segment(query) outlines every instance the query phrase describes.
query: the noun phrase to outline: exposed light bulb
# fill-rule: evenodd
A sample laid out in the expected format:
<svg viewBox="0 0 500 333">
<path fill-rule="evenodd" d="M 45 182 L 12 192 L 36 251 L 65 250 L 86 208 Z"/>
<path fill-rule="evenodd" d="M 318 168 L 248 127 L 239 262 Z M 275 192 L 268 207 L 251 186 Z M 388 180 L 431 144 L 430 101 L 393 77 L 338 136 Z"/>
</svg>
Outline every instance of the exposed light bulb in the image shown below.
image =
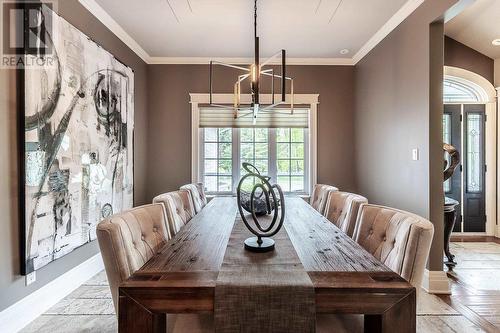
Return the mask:
<svg viewBox="0 0 500 333">
<path fill-rule="evenodd" d="M 498 39 L 496 39 L 492 41 L 492 44 L 496 46 L 500 46 L 500 38 Z"/>
</svg>

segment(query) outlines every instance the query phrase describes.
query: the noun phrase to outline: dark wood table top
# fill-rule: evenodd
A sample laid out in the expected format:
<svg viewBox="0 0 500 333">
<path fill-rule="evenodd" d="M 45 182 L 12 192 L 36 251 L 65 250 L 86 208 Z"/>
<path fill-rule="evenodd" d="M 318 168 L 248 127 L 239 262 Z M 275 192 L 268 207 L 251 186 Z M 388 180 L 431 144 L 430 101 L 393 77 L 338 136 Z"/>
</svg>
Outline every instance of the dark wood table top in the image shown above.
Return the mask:
<svg viewBox="0 0 500 333">
<path fill-rule="evenodd" d="M 385 266 L 299 197 L 286 197 L 287 208 L 284 226 L 306 271 L 314 285 L 317 297 L 317 311 L 329 313 L 333 312 L 352 313 L 378 313 L 382 307 L 388 306 L 404 295 L 414 291 L 413 287 L 405 280 Z M 130 296 L 141 297 L 154 311 L 179 312 L 208 312 L 213 311 L 214 288 L 237 213 L 236 199 L 229 197 L 216 197 L 151 259 L 120 286 L 120 290 Z M 358 304 L 360 299 L 364 299 L 362 307 Z"/>
</svg>

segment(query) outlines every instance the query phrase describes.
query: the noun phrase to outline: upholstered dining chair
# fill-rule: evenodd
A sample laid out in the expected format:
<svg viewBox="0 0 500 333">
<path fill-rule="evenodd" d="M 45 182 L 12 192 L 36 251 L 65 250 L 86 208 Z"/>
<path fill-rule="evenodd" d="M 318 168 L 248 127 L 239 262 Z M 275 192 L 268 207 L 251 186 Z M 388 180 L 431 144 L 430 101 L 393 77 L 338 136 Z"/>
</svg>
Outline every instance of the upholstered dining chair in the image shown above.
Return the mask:
<svg viewBox="0 0 500 333">
<path fill-rule="evenodd" d="M 204 206 L 208 203 L 208 199 L 205 192 L 205 187 L 203 183 L 199 182 L 194 184 L 197 188 L 199 192 L 199 194 Z"/>
<path fill-rule="evenodd" d="M 119 214 L 114 215 L 100 222 L 97 227 L 97 236 L 102 255 L 116 313 L 118 315 L 118 286 L 128 278 L 138 269 L 146 263 L 170 238 L 164 206 L 158 203 L 141 206 Z M 213 332 L 213 317 L 196 315 L 169 315 L 167 317 L 167 332 L 172 333 L 195 332 Z"/>
<path fill-rule="evenodd" d="M 310 198 L 310 205 L 321 214 L 324 214 L 327 199 L 330 192 L 338 191 L 338 188 L 329 185 L 321 184 L 316 184 L 313 189 L 313 191 Z"/>
<path fill-rule="evenodd" d="M 180 187 L 180 189 L 189 191 L 193 202 L 195 214 L 199 213 L 207 203 L 207 200 L 202 183 L 198 183 L 196 184 L 187 184 Z"/>
<path fill-rule="evenodd" d="M 183 189 L 183 190 L 174 191 L 158 195 L 153 199 L 153 203 L 160 203 L 164 205 L 166 211 L 168 230 L 173 237 L 184 225 L 190 221 L 195 214 L 194 205 L 189 191 Z"/>
<path fill-rule="evenodd" d="M 324 215 L 328 220 L 332 222 L 350 237 L 352 238 L 360 205 L 368 202 L 368 200 L 363 196 L 351 193 L 338 191 L 329 192 L 324 213 Z"/>
<path fill-rule="evenodd" d="M 429 221 L 415 214 L 392 208 L 378 205 L 368 204 L 363 204 L 360 208 L 353 237 L 354 240 L 388 267 L 399 274 L 413 285 L 419 287 L 421 283 L 434 232 L 433 224 Z"/>
<path fill-rule="evenodd" d="M 354 232 L 353 239 L 375 257 L 416 287 L 420 287 L 426 263 L 429 253 L 434 230 L 433 223 L 417 215 L 404 211 L 388 207 L 370 204 L 362 204 L 359 210 Z M 363 315 L 317 315 L 317 321 L 316 332 L 320 333 L 327 332 L 363 332 Z"/>
</svg>

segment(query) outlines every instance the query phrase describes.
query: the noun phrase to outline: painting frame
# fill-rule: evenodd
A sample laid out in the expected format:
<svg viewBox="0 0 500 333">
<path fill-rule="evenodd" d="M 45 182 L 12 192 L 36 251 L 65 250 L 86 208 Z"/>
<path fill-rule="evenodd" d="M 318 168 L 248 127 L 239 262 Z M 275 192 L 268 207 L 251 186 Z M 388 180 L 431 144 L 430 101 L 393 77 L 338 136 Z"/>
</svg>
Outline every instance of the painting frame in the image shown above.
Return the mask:
<svg viewBox="0 0 500 333">
<path fill-rule="evenodd" d="M 63 258 L 68 254 L 80 248 L 96 241 L 96 234 L 94 238 L 71 247 L 70 251 L 38 267 L 28 264 L 28 258 L 30 251 L 27 245 L 28 229 L 28 217 L 27 204 L 29 200 L 27 188 L 27 144 L 29 143 L 26 138 L 27 126 L 26 128 L 28 74 L 31 69 L 27 65 L 23 66 L 18 66 L 16 70 L 17 136 L 18 148 L 17 146 L 18 176 L 18 211 L 20 223 L 19 241 L 19 245 L 21 257 L 20 264 L 20 271 L 21 275 L 27 275 L 53 262 Z M 125 121 L 126 125 L 132 125 L 121 131 L 119 135 L 126 142 L 127 158 L 128 163 L 125 168 L 129 169 L 128 175 L 129 183 L 127 183 L 128 192 L 127 204 L 124 203 L 119 211 L 133 207 L 135 200 L 135 193 L 134 188 L 135 182 L 135 161 L 134 157 L 135 153 L 134 141 L 135 135 L 135 72 L 133 68 L 117 58 L 114 54 L 103 47 L 97 42 L 65 19 L 51 8 L 42 3 L 41 6 L 44 6 L 57 21 L 67 25 L 72 29 L 77 32 L 82 39 L 89 43 L 93 44 L 92 47 L 99 49 L 108 56 L 110 60 L 115 62 L 123 67 L 129 75 L 126 78 L 131 85 L 131 89 L 127 91 L 126 99 L 131 98 L 131 104 L 126 106 L 127 117 L 132 121 Z M 24 24 L 23 39 L 27 41 L 28 27 Z M 28 56 L 25 50 L 23 54 L 24 59 Z M 99 221 L 94 220 L 93 229 Z M 110 214 L 118 212 L 112 209 Z M 25 9 L 25 4 L 19 4 Z"/>
</svg>

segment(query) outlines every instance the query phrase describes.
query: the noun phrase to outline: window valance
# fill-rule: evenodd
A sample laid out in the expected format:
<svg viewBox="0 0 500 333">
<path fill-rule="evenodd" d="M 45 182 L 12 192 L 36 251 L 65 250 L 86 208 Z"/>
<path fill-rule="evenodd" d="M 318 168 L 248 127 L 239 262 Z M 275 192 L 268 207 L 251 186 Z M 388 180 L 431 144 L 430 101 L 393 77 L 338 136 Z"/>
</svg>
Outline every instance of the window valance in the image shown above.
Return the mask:
<svg viewBox="0 0 500 333">
<path fill-rule="evenodd" d="M 199 127 L 204 128 L 250 128 L 254 127 L 259 128 L 308 128 L 309 109 L 305 108 L 295 108 L 292 114 L 291 109 L 281 109 L 268 112 L 263 111 L 258 114 L 257 120 L 255 126 L 253 123 L 253 118 L 250 111 L 239 111 L 236 120 L 233 111 L 229 109 L 209 107 L 200 107 Z"/>
</svg>

